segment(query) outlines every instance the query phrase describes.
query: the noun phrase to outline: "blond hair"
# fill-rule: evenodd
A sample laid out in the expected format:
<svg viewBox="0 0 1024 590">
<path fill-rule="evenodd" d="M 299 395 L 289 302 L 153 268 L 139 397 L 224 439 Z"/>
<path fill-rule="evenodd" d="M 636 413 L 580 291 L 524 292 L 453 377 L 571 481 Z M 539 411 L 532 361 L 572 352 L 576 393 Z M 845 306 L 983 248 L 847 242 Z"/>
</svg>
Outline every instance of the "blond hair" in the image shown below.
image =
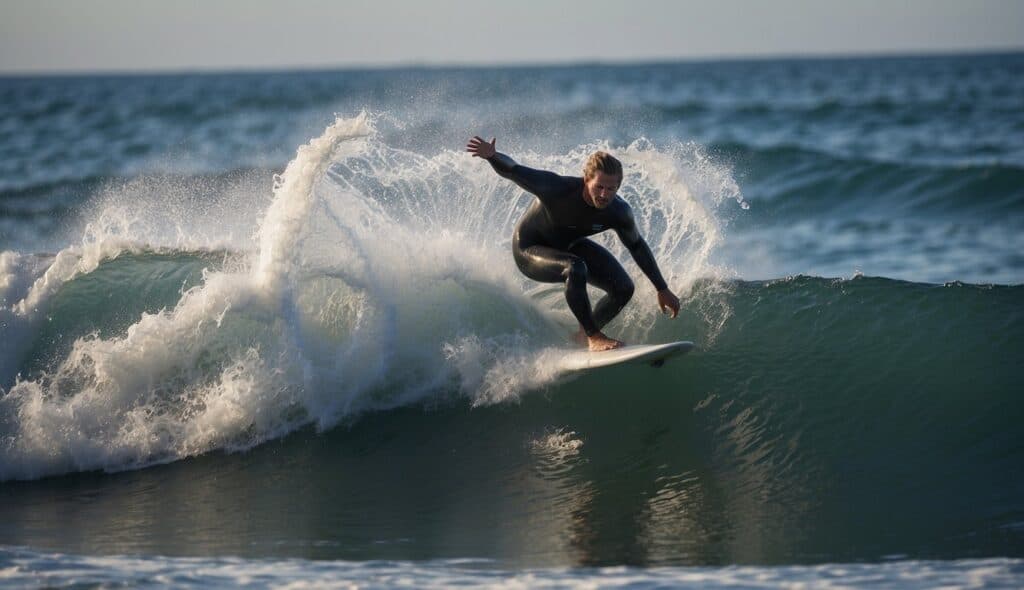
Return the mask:
<svg viewBox="0 0 1024 590">
<path fill-rule="evenodd" d="M 613 156 L 606 152 L 602 151 L 595 151 L 588 159 L 584 167 L 583 175 L 585 179 L 590 179 L 599 171 L 606 174 L 619 176 L 620 181 L 623 177 L 623 170 L 621 162 Z"/>
</svg>

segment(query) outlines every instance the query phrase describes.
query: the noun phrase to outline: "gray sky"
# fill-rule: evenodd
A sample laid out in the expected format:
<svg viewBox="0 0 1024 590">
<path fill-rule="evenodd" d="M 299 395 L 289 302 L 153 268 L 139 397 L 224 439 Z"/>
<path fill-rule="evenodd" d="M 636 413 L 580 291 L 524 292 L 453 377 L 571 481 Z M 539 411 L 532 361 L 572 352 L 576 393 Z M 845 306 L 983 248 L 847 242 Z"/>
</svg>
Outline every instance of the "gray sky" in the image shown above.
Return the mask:
<svg viewBox="0 0 1024 590">
<path fill-rule="evenodd" d="M 968 51 L 1024 48 L 1024 0 L 779 0 L 761 2 L 733 0 L 677 1 L 665 0 L 412 0 L 292 0 L 286 3 L 267 0 L 0 0 L 0 72 L 23 72 L 324 67 L 360 65 L 612 61 L 750 56 Z"/>
</svg>

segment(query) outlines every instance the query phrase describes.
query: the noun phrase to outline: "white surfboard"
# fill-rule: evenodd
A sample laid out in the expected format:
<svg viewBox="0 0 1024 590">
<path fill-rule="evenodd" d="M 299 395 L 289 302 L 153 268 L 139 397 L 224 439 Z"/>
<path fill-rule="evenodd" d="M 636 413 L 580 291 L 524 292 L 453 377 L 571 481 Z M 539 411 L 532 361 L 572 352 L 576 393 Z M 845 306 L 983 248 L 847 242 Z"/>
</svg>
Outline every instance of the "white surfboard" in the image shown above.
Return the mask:
<svg viewBox="0 0 1024 590">
<path fill-rule="evenodd" d="M 687 341 L 679 341 L 664 344 L 646 345 L 628 345 L 620 348 L 598 352 L 592 352 L 581 350 L 568 352 L 558 361 L 559 369 L 564 372 L 574 372 L 583 371 L 620 364 L 628 364 L 645 363 L 654 366 L 661 366 L 665 360 L 673 356 L 684 354 L 694 348 L 694 343 Z"/>
</svg>

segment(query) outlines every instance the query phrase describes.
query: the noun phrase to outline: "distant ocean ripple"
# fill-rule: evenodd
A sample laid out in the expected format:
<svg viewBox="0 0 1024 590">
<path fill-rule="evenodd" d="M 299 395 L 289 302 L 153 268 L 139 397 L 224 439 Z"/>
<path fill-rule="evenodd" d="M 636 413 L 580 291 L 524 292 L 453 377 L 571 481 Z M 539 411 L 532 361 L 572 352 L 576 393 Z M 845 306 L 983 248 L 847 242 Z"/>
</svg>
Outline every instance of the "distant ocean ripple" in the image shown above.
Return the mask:
<svg viewBox="0 0 1024 590">
<path fill-rule="evenodd" d="M 735 248 L 724 245 L 725 258 L 743 277 L 772 278 L 753 273 L 850 275 L 855 272 L 915 280 L 1017 283 L 1024 281 L 1021 230 L 1024 195 L 1024 57 L 1018 54 L 928 58 L 768 61 L 487 69 L 405 69 L 368 71 L 0 79 L 0 234 L 0 249 L 57 249 L 85 202 L 104 186 L 147 174 L 214 175 L 249 169 L 278 169 L 290 158 L 293 148 L 316 134 L 333 112 L 352 113 L 368 107 L 401 123 L 394 129 L 381 128 L 389 143 L 425 153 L 457 148 L 470 129 L 499 136 L 507 148 L 556 153 L 593 139 L 623 145 L 643 136 L 660 143 L 695 141 L 708 147 L 715 158 L 733 167 L 751 212 L 736 216 Z M 771 252 L 782 232 L 744 231 L 811 220 L 819 225 L 818 243 L 831 251 L 827 266 L 790 248 Z M 883 218 L 897 223 L 861 236 L 859 251 L 845 255 L 831 247 L 828 224 L 838 216 L 869 224 Z M 941 225 L 982 224 L 1008 239 L 984 244 L 911 232 L 901 220 Z M 921 264 L 893 264 L 892 242 L 919 241 L 933 255 Z"/>
</svg>

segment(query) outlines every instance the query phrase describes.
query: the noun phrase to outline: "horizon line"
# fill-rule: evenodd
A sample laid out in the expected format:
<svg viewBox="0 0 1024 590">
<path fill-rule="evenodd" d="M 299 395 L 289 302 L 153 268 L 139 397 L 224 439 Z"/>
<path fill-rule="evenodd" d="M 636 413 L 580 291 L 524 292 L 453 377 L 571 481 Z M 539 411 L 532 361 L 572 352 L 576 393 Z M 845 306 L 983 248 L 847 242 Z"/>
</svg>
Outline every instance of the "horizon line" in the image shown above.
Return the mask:
<svg viewBox="0 0 1024 590">
<path fill-rule="evenodd" d="M 533 60 L 485 61 L 446 61 L 412 60 L 388 62 L 364 62 L 321 64 L 211 66 L 159 67 L 149 69 L 139 68 L 77 69 L 0 69 L 0 78 L 123 76 L 221 75 L 234 74 L 265 74 L 361 71 L 415 70 L 592 67 L 621 67 L 654 65 L 772 61 L 793 61 L 926 58 L 1011 55 L 1024 53 L 1024 45 L 959 49 L 923 49 L 862 51 L 788 52 L 757 54 L 728 54 L 697 56 L 658 56 L 618 59 L 612 58 L 578 59 L 539 61 Z"/>
</svg>

